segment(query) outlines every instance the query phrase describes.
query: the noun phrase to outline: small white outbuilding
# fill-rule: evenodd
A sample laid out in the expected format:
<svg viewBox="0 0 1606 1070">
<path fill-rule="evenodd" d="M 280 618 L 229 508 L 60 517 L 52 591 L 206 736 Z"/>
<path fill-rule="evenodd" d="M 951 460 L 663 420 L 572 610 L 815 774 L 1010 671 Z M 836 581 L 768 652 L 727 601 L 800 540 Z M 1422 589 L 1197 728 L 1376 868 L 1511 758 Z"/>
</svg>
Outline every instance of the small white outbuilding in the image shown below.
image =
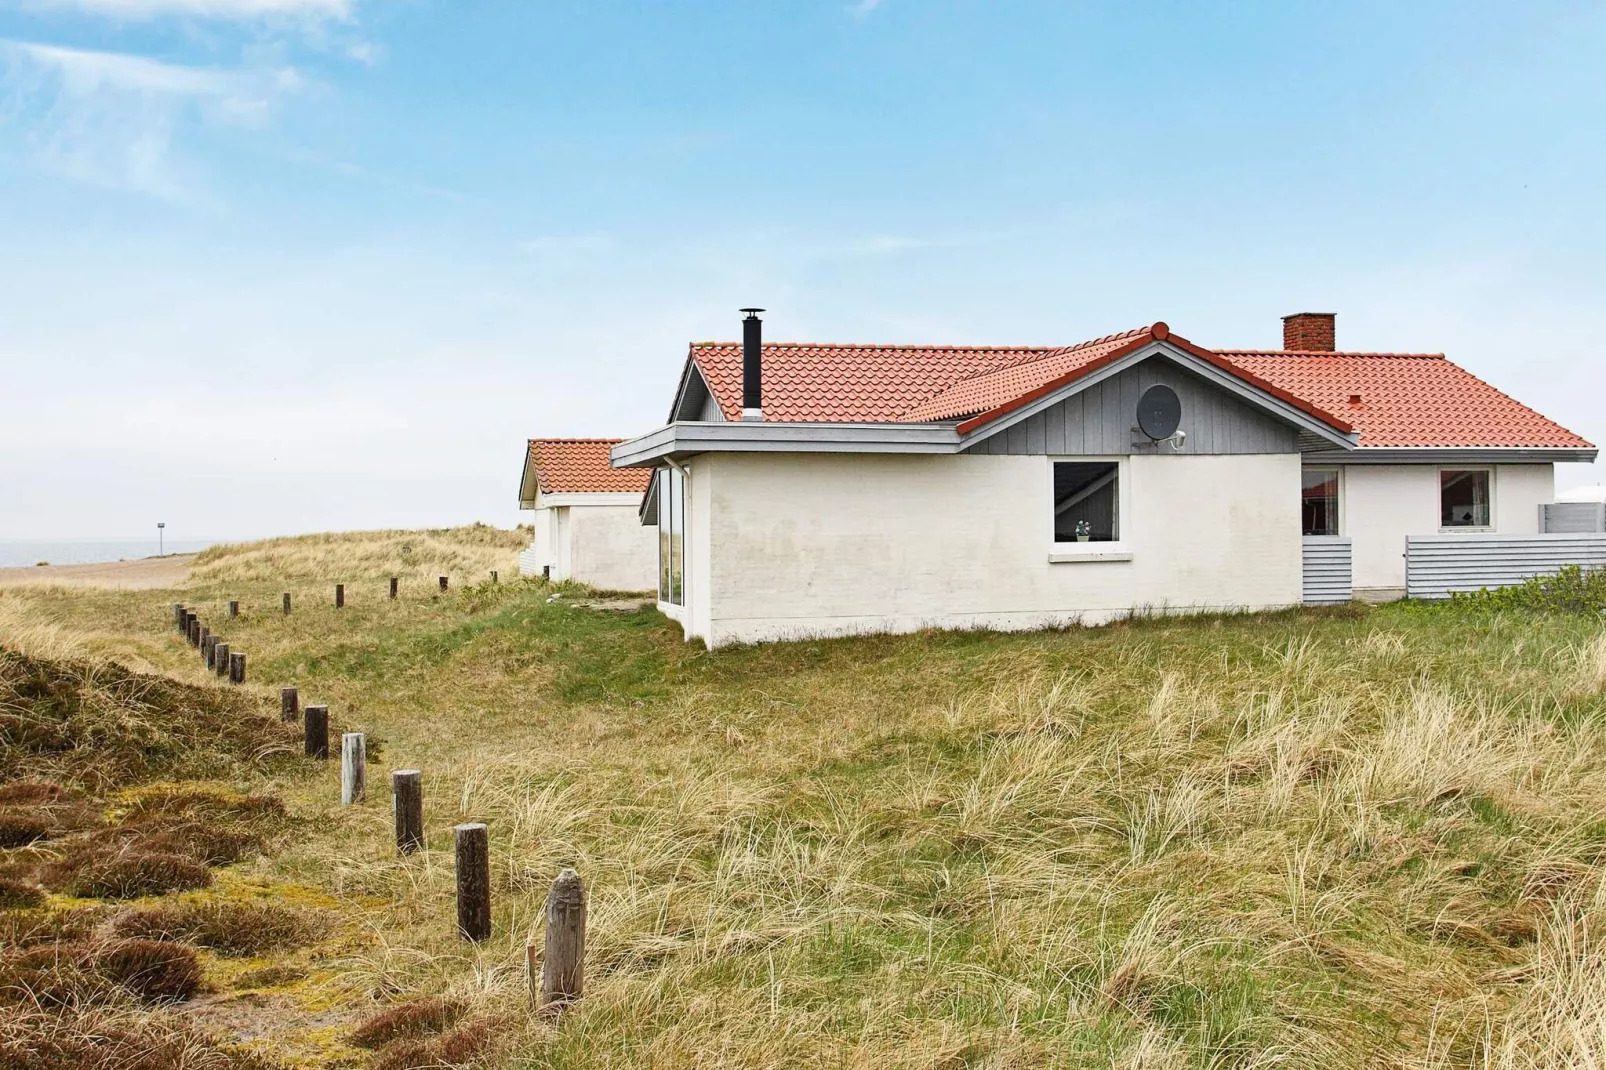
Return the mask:
<svg viewBox="0 0 1606 1070">
<path fill-rule="evenodd" d="M 531 545 L 518 556 L 521 575 L 543 575 L 554 581 L 570 580 L 604 590 L 641 591 L 656 587 L 657 559 L 657 531 L 640 526 L 640 505 L 652 474 L 647 470 L 610 468 L 609 451 L 622 440 L 595 438 L 546 438 L 529 440 L 521 483 L 520 508 L 533 511 L 534 536 Z"/>
</svg>

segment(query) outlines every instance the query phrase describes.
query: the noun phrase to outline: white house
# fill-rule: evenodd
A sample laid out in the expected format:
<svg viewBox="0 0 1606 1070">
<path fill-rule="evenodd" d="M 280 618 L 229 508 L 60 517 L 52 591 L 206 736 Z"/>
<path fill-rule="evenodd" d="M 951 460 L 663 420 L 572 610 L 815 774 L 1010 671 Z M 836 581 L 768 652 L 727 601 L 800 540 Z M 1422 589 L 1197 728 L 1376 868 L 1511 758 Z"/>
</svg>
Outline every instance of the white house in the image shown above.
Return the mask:
<svg viewBox="0 0 1606 1070">
<path fill-rule="evenodd" d="M 654 470 L 642 518 L 659 529 L 659 607 L 708 644 L 931 627 L 1012 629 L 1104 621 L 1140 609 L 1181 611 L 1290 606 L 1335 583 L 1341 599 L 1397 597 L 1406 588 L 1405 537 L 1441 533 L 1537 534 L 1539 506 L 1553 496 L 1553 463 L 1593 460 L 1596 448 L 1436 354 L 1337 353 L 1332 314 L 1286 316 L 1282 351 L 1211 350 L 1177 336 L 1163 323 L 1071 346 L 1018 348 L 763 343 L 756 312 L 748 313 L 742 343 L 693 343 L 666 426 L 613 448 L 614 465 Z"/>
<path fill-rule="evenodd" d="M 534 539 L 518 557 L 521 575 L 545 575 L 555 581 L 572 580 L 606 590 L 651 590 L 656 584 L 657 561 L 656 532 L 642 527 L 639 520 L 640 504 L 653 475 L 649 471 L 612 468 L 608 452 L 620 439 L 547 438 L 529 440 L 520 489 L 520 509 L 533 510 Z"/>
</svg>

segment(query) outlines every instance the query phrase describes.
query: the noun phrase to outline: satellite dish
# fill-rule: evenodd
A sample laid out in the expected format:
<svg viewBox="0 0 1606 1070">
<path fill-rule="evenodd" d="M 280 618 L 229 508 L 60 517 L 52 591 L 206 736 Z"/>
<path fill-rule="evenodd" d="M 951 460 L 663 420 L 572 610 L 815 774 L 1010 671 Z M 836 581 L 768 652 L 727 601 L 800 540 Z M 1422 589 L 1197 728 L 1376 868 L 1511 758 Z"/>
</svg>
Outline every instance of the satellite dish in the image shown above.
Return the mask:
<svg viewBox="0 0 1606 1070">
<path fill-rule="evenodd" d="M 1181 414 L 1181 405 L 1177 394 L 1169 386 L 1155 385 L 1146 390 L 1139 401 L 1137 418 L 1140 430 L 1151 440 L 1160 441 L 1172 438 L 1177 432 Z"/>
</svg>

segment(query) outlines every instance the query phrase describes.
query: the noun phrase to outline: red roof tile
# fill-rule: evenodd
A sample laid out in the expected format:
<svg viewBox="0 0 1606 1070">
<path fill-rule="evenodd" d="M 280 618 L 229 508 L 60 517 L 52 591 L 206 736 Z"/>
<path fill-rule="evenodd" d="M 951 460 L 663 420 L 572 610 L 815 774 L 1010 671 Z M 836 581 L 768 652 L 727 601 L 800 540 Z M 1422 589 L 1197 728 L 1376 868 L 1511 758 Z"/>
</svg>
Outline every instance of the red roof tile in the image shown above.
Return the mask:
<svg viewBox="0 0 1606 1070">
<path fill-rule="evenodd" d="M 623 439 L 581 438 L 529 439 L 529 462 L 534 467 L 540 492 L 544 494 L 577 493 L 643 493 L 652 476 L 651 470 L 642 468 L 614 468 L 610 466 L 609 450 Z"/>
<path fill-rule="evenodd" d="M 764 416 L 767 421 L 923 422 L 969 418 L 960 430 L 969 431 L 1156 338 L 1164 338 L 1343 431 L 1359 431 L 1361 446 L 1590 448 L 1591 444 L 1530 409 L 1437 354 L 1347 353 L 1202 349 L 1158 324 L 1066 347 L 968 347 L 767 343 L 764 347 Z M 693 343 L 688 358 L 699 368 L 727 419 L 740 419 L 741 345 L 735 342 Z"/>
<path fill-rule="evenodd" d="M 1230 362 L 1348 419 L 1360 433 L 1361 447 L 1591 447 L 1590 443 L 1520 403 L 1439 354 L 1416 354 L 1259 351 L 1220 351 Z"/>
</svg>

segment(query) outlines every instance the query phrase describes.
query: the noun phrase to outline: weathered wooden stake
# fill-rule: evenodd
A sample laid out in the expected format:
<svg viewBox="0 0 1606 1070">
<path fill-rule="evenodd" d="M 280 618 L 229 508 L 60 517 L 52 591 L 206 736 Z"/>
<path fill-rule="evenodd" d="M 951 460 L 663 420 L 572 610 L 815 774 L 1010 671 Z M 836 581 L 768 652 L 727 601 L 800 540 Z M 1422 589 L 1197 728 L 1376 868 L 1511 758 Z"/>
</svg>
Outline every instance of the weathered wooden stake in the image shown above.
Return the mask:
<svg viewBox="0 0 1606 1070">
<path fill-rule="evenodd" d="M 209 661 L 208 652 L 210 644 L 210 629 L 205 626 L 201 626 L 199 630 L 199 640 L 197 647 L 200 652 L 203 659 Z"/>
<path fill-rule="evenodd" d="M 281 688 L 281 720 L 286 723 L 295 723 L 299 718 L 299 703 L 297 687 Z"/>
<path fill-rule="evenodd" d="M 487 826 L 483 823 L 466 823 L 454 828 L 458 929 L 462 939 L 478 942 L 488 939 L 491 933 L 490 884 Z"/>
<path fill-rule="evenodd" d="M 442 575 L 441 580 L 441 590 L 446 590 L 446 577 Z"/>
<path fill-rule="evenodd" d="M 230 600 L 228 603 L 228 616 L 231 618 L 237 618 L 239 614 L 239 602 L 236 600 Z"/>
<path fill-rule="evenodd" d="M 198 646 L 200 624 L 195 612 L 187 612 L 186 618 L 187 622 L 186 629 L 186 635 L 192 646 Z"/>
<path fill-rule="evenodd" d="M 290 615 L 292 610 L 292 600 L 290 592 L 284 592 L 282 598 L 282 610 L 284 615 Z"/>
<path fill-rule="evenodd" d="M 207 636 L 202 639 L 201 653 L 203 660 L 208 670 L 215 670 L 214 654 L 217 641 L 216 637 Z"/>
<path fill-rule="evenodd" d="M 582 996 L 587 901 L 583 882 L 574 868 L 564 868 L 554 882 L 546 899 L 546 928 L 542 972 L 542 1009 L 555 1013 Z"/>
<path fill-rule="evenodd" d="M 499 584 L 498 571 L 492 570 L 490 574 L 492 586 L 493 585 Z"/>
<path fill-rule="evenodd" d="M 361 733 L 344 733 L 342 737 L 342 765 L 341 798 L 342 806 L 349 806 L 365 798 L 366 784 L 365 734 Z"/>
<path fill-rule="evenodd" d="M 242 652 L 231 652 L 228 661 L 230 682 L 237 685 L 245 683 L 246 678 L 246 655 Z"/>
<path fill-rule="evenodd" d="M 172 608 L 174 620 L 175 629 L 182 630 L 184 623 L 184 607 L 182 603 L 174 603 Z"/>
<path fill-rule="evenodd" d="M 328 713 L 327 705 L 309 705 L 304 708 L 304 752 L 306 757 L 327 760 L 329 756 Z"/>
<path fill-rule="evenodd" d="M 537 1009 L 541 1007 L 541 947 L 533 939 L 527 941 L 525 951 L 525 962 L 528 996 L 532 1007 Z"/>
<path fill-rule="evenodd" d="M 395 814 L 395 831 L 398 850 L 402 853 L 411 853 L 423 847 L 423 806 L 421 786 L 421 772 L 417 770 L 395 770 L 392 777 Z"/>
<path fill-rule="evenodd" d="M 335 608 L 343 608 L 345 599 L 344 584 L 337 584 L 335 588 Z"/>
<path fill-rule="evenodd" d="M 230 647 L 228 643 L 219 642 L 214 645 L 213 668 L 217 675 L 222 676 L 227 673 L 230 661 Z"/>
<path fill-rule="evenodd" d="M 398 577 L 391 577 L 389 581 L 389 598 L 394 601 L 397 597 L 398 591 Z"/>
</svg>

